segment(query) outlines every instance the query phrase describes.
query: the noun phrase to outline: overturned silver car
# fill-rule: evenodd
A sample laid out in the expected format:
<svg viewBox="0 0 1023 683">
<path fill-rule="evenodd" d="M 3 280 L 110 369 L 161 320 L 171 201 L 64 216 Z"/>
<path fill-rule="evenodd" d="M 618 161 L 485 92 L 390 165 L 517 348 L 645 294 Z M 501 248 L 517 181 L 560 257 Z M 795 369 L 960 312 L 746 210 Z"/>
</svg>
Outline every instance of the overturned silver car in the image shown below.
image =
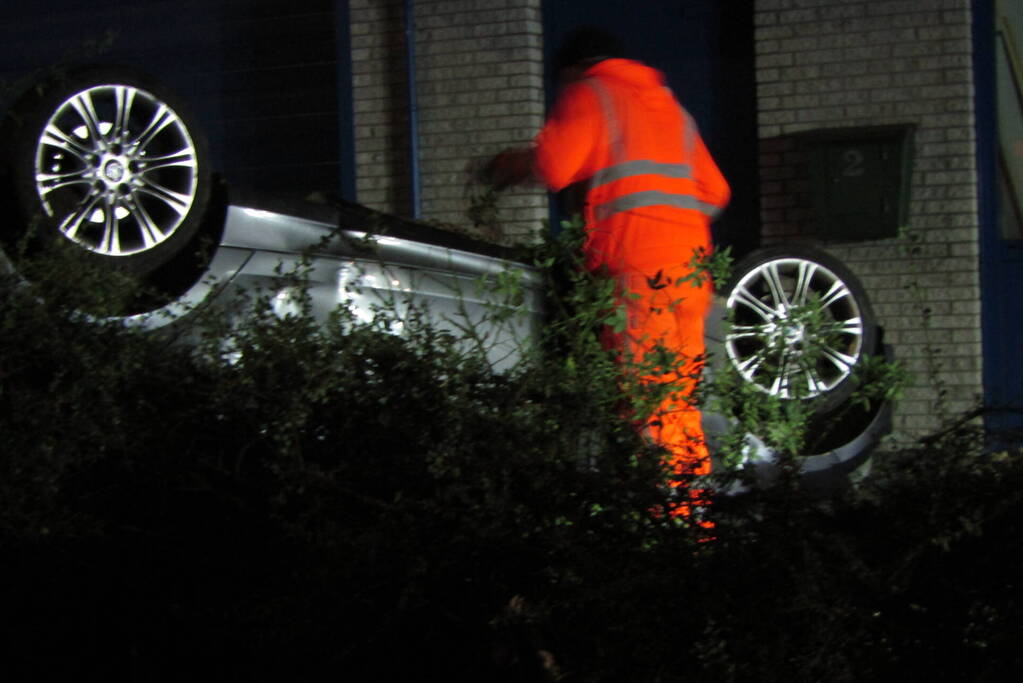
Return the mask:
<svg viewBox="0 0 1023 683">
<path fill-rule="evenodd" d="M 21 224 L 37 221 L 43 236 L 62 235 L 98 263 L 132 271 L 145 278 L 175 276 L 172 300 L 125 318 L 124 323 L 157 330 L 203 309 L 229 316 L 245 313 L 236 306 L 238 291 L 267 291 L 276 310 L 284 315 L 296 303 L 287 273 L 304 266 L 314 315 L 323 320 L 341 303 L 367 316 L 383 301 L 396 308 L 423 306 L 439 325 L 485 337 L 489 361 L 498 371 L 516 362 L 523 341 L 535 336 L 544 320 L 540 278 L 533 268 L 510 258 L 506 250 L 428 226 L 386 216 L 347 202 L 313 203 L 244 194 L 217 184 L 209 166 L 204 137 L 183 103 L 159 84 L 127 70 L 88 69 L 29 93 L 5 126 L 4 190 Z M 742 255 L 727 287 L 720 292 L 708 330 L 708 350 L 718 369 L 727 364 L 760 393 L 783 400 L 814 401 L 812 433 L 820 438 L 808 444 L 799 464 L 808 483 L 826 490 L 844 484 L 890 427 L 890 406 L 882 403 L 863 407 L 851 405 L 857 384 L 856 369 L 868 358 L 885 356 L 882 338 L 863 289 L 844 266 L 825 253 L 807 246 L 778 246 Z M 478 282 L 516 271 L 526 294 L 516 315 L 493 327 L 487 313 L 497 303 Z M 755 433 L 745 435 L 744 463 L 760 483 L 771 483 L 778 457 Z M 711 444 L 736 428 L 735 415 L 704 413 L 705 429 Z M 201 238 L 214 242 L 208 259 L 200 268 L 188 260 Z"/>
</svg>

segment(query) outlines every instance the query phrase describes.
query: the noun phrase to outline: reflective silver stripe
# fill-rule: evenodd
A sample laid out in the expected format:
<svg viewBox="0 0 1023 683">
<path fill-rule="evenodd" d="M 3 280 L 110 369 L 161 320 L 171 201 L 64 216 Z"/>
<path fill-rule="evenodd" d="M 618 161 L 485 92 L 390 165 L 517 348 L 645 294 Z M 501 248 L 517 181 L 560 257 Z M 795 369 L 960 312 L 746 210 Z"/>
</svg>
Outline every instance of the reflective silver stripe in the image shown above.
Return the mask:
<svg viewBox="0 0 1023 683">
<path fill-rule="evenodd" d="M 688 163 L 668 163 L 645 160 L 623 161 L 626 157 L 624 136 L 615 111 L 612 95 L 594 77 L 585 81 L 596 93 L 604 113 L 614 165 L 597 171 L 589 180 L 588 185 L 591 189 L 610 182 L 637 175 L 655 175 L 675 179 L 688 179 L 692 177 L 692 166 Z M 595 220 L 602 221 L 615 214 L 625 211 L 652 206 L 666 206 L 695 210 L 713 219 L 721 212 L 722 208 L 702 201 L 691 195 L 652 190 L 626 194 L 593 208 Z M 693 157 L 697 128 L 695 121 L 686 109 L 678 104 L 683 120 L 683 159 L 687 162 Z"/>
<path fill-rule="evenodd" d="M 597 171 L 590 180 L 590 188 L 614 181 L 637 175 L 657 175 L 668 178 L 677 179 L 687 179 L 691 177 L 691 169 L 690 164 L 658 162 L 646 160 L 636 160 L 622 163 Z"/>
<path fill-rule="evenodd" d="M 608 143 L 612 151 L 612 159 L 617 162 L 625 158 L 624 138 L 616 115 L 612 96 L 596 78 L 587 78 L 585 82 L 590 86 L 597 95 L 604 113 L 604 120 L 608 128 Z"/>
<path fill-rule="evenodd" d="M 642 191 L 624 195 L 594 207 L 594 218 L 598 221 L 602 221 L 618 213 L 635 209 L 656 206 L 670 206 L 676 208 L 697 210 L 712 219 L 720 213 L 721 208 L 709 203 L 700 201 L 692 195 L 678 194 L 660 191 Z"/>
<path fill-rule="evenodd" d="M 683 117 L 684 127 L 683 158 L 687 160 L 692 159 L 695 143 L 695 139 L 698 129 L 695 121 L 685 108 L 679 105 Z"/>
</svg>

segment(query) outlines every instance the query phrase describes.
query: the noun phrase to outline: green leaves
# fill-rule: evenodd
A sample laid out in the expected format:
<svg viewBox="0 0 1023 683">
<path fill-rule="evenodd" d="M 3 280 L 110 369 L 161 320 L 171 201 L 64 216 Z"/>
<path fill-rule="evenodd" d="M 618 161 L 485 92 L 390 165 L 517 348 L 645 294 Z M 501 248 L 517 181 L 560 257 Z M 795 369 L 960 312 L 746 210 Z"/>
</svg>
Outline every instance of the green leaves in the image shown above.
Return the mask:
<svg viewBox="0 0 1023 683">
<path fill-rule="evenodd" d="M 700 287 L 709 278 L 715 289 L 722 289 L 729 280 L 734 259 L 731 254 L 731 247 L 727 246 L 711 253 L 701 248 L 694 253 L 687 265 L 692 270 L 691 274 L 679 279 L 677 285 L 688 281 L 695 287 Z"/>
<path fill-rule="evenodd" d="M 586 273 L 578 262 L 578 234 L 568 234 L 536 256 L 547 268 L 550 321 L 521 362 L 498 374 L 491 369 L 481 330 L 469 342 L 421 309 L 381 304 L 368 319 L 341 307 L 324 322 L 312 315 L 302 269 L 280 273 L 290 304 L 282 308 L 274 292 L 252 292 L 236 317 L 196 315 L 177 343 L 81 312 L 51 292 L 104 279 L 56 260 L 32 272 L 53 279 L 35 286 L 14 275 L 0 276 L 0 541 L 11 577 L 2 594 L 15 648 L 43 668 L 54 649 L 76 662 L 117 661 L 127 651 L 140 668 L 189 661 L 196 651 L 218 660 L 227 678 L 314 678 L 323 670 L 353 671 L 378 680 L 502 680 L 516 677 L 497 650 L 533 662 L 541 650 L 578 681 L 741 680 L 771 681 L 940 679 L 967 661 L 990 680 L 1009 680 L 1023 621 L 1019 586 L 1023 459 L 1015 445 L 987 454 L 982 435 L 965 423 L 927 443 L 877 459 L 876 471 L 859 489 L 826 500 L 806 497 L 793 476 L 808 426 L 807 403 L 771 397 L 726 369 L 707 379 L 698 401 L 736 421 L 718 451 L 729 467 L 742 465 L 749 431 L 780 451 L 784 485 L 734 498 L 718 495 L 711 504 L 716 540 L 702 544 L 688 526 L 664 515 L 663 453 L 640 438 L 634 424 L 673 384 L 638 381 L 641 374 L 668 376 L 683 360 L 660 348 L 630 368 L 600 344 L 604 326 L 622 329 L 612 281 Z M 863 402 L 897 397 L 898 368 L 871 362 L 860 369 Z M 492 279 L 496 318 L 517 314 L 522 282 L 512 273 Z M 87 614 L 89 630 L 53 614 Z"/>
</svg>

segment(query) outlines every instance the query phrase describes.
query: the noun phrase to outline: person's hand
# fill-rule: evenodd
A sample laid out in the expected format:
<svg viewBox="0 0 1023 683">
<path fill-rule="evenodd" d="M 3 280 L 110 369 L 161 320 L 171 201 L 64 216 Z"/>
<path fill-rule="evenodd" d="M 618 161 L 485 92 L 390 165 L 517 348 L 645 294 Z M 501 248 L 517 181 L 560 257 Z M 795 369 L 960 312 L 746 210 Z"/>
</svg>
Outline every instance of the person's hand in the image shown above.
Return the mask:
<svg viewBox="0 0 1023 683">
<path fill-rule="evenodd" d="M 532 150 L 528 148 L 514 148 L 504 150 L 478 167 L 470 170 L 476 181 L 492 187 L 496 190 L 502 190 L 512 185 L 520 184 L 532 179 Z"/>
</svg>

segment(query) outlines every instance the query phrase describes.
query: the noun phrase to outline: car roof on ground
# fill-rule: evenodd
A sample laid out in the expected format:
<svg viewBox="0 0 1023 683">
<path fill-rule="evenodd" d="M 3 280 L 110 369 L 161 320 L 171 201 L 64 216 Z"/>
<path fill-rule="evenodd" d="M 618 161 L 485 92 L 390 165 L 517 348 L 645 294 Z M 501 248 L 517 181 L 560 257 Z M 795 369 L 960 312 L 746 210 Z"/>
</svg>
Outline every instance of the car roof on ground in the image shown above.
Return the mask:
<svg viewBox="0 0 1023 683">
<path fill-rule="evenodd" d="M 344 229 L 394 237 L 508 260 L 523 261 L 527 258 L 526 247 L 510 247 L 482 240 L 455 230 L 378 211 L 357 203 L 316 191 L 303 196 L 292 193 L 278 193 L 258 192 L 250 189 L 232 186 L 228 191 L 230 204 L 302 218 L 340 227 Z"/>
</svg>

